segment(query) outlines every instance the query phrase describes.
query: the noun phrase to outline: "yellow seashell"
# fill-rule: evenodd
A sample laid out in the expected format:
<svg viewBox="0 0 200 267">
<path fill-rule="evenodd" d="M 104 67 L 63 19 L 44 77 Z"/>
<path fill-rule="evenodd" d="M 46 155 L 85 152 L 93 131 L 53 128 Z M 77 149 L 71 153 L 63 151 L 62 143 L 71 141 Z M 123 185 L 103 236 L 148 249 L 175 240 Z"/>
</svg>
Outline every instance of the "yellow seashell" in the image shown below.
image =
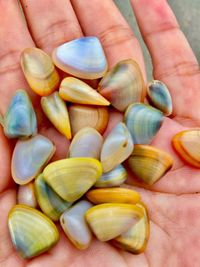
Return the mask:
<svg viewBox="0 0 200 267">
<path fill-rule="evenodd" d="M 141 208 L 131 204 L 111 203 L 104 204 L 100 204 L 93 207 L 88 210 L 85 215 L 86 220 L 92 230 L 96 236 L 100 241 L 107 241 L 112 239 L 116 237 L 125 232 L 140 219 L 143 215 Z"/>
<path fill-rule="evenodd" d="M 150 231 L 150 227 L 148 215 L 147 210 L 144 204 L 140 202 L 136 204 L 136 206 L 141 208 L 143 212 L 143 215 L 141 219 L 126 232 L 121 235 L 113 240 L 112 243 L 116 246 L 120 248 L 130 252 L 134 254 L 138 254 L 144 252 L 145 249 L 149 238 Z"/>
<path fill-rule="evenodd" d="M 19 253 L 23 258 L 31 258 L 47 251 L 53 247 L 57 243 L 59 239 L 59 233 L 56 227 L 52 221 L 42 213 L 39 211 L 30 207 L 23 205 L 16 205 L 10 210 L 8 217 L 8 224 L 11 237 L 14 246 Z"/>
<path fill-rule="evenodd" d="M 62 99 L 69 102 L 83 104 L 98 105 L 107 106 L 111 104 L 102 96 L 96 91 L 87 84 L 84 82 L 76 78 L 72 77 L 68 77 L 63 79 L 60 86 L 59 93 Z"/>
<path fill-rule="evenodd" d="M 103 134 L 107 126 L 109 119 L 108 107 L 91 106 L 81 105 L 75 104 L 69 107 L 69 114 L 72 131 L 73 136 L 81 129 L 85 127 L 90 127 L 94 128 L 102 134 Z"/>
<path fill-rule="evenodd" d="M 139 178 L 143 180 L 146 183 L 150 185 L 154 184 L 157 180 L 161 178 L 172 166 L 173 164 L 173 160 L 171 156 L 167 153 L 157 148 L 151 146 L 145 145 L 135 145 L 132 154 L 128 160 L 128 164 L 133 173 Z"/>
<path fill-rule="evenodd" d="M 75 201 L 81 197 L 87 192 L 90 187 L 92 187 L 97 180 L 102 174 L 102 168 L 100 163 L 98 160 L 91 158 L 69 158 L 67 159 L 59 160 L 49 164 L 43 171 L 43 175 L 44 179 L 59 196 L 67 201 L 71 202 Z"/>
<path fill-rule="evenodd" d="M 173 137 L 172 142 L 174 148 L 181 158 L 194 167 L 200 168 L 200 130 L 198 129 L 194 130 L 189 130 L 183 131 L 178 133 Z"/>
<path fill-rule="evenodd" d="M 59 132 L 63 134 L 67 139 L 71 139 L 71 129 L 70 125 L 68 112 L 67 107 L 65 103 L 61 98 L 58 93 L 59 92 L 55 92 L 48 96 L 46 96 L 41 98 L 41 105 L 44 112 L 48 118 Z"/>
<path fill-rule="evenodd" d="M 58 87 L 59 83 L 59 77 L 58 73 L 55 68 L 52 60 L 50 56 L 43 51 L 37 48 L 33 47 L 29 48 L 24 49 L 21 55 L 21 66 L 24 73 L 26 79 L 33 91 L 41 96 L 49 95 L 50 94 Z"/>
<path fill-rule="evenodd" d="M 86 195 L 89 200 L 95 204 L 108 203 L 126 203 L 135 204 L 140 201 L 140 195 L 136 191 L 129 189 L 117 187 L 115 188 L 109 188 L 95 189 L 88 191 Z"/>
</svg>

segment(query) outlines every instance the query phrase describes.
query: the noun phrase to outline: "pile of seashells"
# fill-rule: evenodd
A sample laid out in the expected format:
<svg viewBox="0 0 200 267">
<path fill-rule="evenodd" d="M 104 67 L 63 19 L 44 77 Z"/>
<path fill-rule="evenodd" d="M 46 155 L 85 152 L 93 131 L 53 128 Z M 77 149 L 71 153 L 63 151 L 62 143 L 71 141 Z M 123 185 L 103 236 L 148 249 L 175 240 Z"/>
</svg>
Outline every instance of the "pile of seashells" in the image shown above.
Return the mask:
<svg viewBox="0 0 200 267">
<path fill-rule="evenodd" d="M 49 250 L 59 241 L 59 233 L 53 221 L 59 221 L 69 240 L 79 249 L 86 249 L 92 241 L 92 233 L 101 241 L 110 241 L 115 246 L 136 254 L 143 252 L 146 246 L 149 236 L 149 221 L 146 207 L 142 202 L 140 196 L 136 191 L 126 188 L 123 184 L 127 177 L 127 169 L 121 164 L 125 161 L 133 174 L 147 184 L 151 185 L 159 179 L 172 167 L 173 161 L 172 157 L 164 151 L 148 145 L 161 127 L 164 117 L 172 114 L 172 101 L 167 87 L 161 81 L 153 81 L 146 87 L 141 72 L 137 63 L 130 59 L 121 61 L 108 72 L 106 58 L 100 42 L 96 37 L 86 37 L 65 43 L 54 50 L 52 59 L 44 52 L 37 48 L 28 48 L 23 51 L 21 57 L 21 64 L 26 80 L 34 92 L 41 96 L 41 106 L 44 113 L 57 130 L 68 139 L 73 138 L 69 148 L 68 157 L 48 164 L 55 152 L 55 145 L 47 138 L 37 133 L 37 122 L 36 115 L 29 97 L 25 90 L 18 90 L 13 97 L 6 113 L 1 123 L 8 138 L 19 138 L 15 146 L 12 158 L 11 169 L 13 179 L 19 185 L 18 192 L 18 204 L 11 209 L 8 218 L 8 225 L 13 244 L 23 258 L 31 258 Z M 194 166 L 200 166 L 195 153 L 195 144 L 190 144 L 191 137 L 198 139 L 198 130 L 179 132 L 173 139 L 174 148 L 186 161 Z M 104 139 L 102 135 L 107 128 L 110 104 L 120 112 L 125 112 L 124 121 L 117 124 Z M 78 78 L 92 80 L 102 78 L 96 91 Z M 60 78 L 54 64 L 63 71 L 75 77 L 66 77 L 60 82 Z M 148 100 L 154 107 L 144 103 L 146 96 Z M 66 102 L 74 103 L 69 105 L 67 110 Z"/>
</svg>

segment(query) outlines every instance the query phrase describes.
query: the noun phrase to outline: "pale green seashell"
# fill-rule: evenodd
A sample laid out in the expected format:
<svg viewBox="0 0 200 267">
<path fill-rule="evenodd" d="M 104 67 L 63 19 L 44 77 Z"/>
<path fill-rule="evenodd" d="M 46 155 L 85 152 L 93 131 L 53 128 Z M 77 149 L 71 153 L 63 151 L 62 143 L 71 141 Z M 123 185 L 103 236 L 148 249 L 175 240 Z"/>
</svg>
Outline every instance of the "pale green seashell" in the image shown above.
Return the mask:
<svg viewBox="0 0 200 267">
<path fill-rule="evenodd" d="M 67 201 L 71 202 L 75 201 L 81 197 L 87 192 L 90 187 L 92 187 L 102 174 L 102 168 L 101 164 L 98 160 L 91 158 L 69 158 L 67 159 L 59 160 L 49 164 L 43 171 L 43 175 L 45 180 L 59 196 Z"/>
<path fill-rule="evenodd" d="M 22 204 L 35 208 L 37 207 L 37 200 L 35 194 L 34 184 L 31 182 L 25 185 L 20 185 L 18 189 L 17 198 L 17 202 L 18 204 Z"/>
<path fill-rule="evenodd" d="M 4 132 L 7 137 L 10 138 L 21 138 L 28 137 L 37 133 L 37 122 L 35 112 L 29 97 L 26 91 L 24 90 L 17 90 L 10 103 L 6 113 L 4 117 L 1 122 L 4 128 Z"/>
<path fill-rule="evenodd" d="M 92 240 L 92 234 L 85 220 L 84 216 L 86 211 L 93 206 L 91 203 L 85 200 L 81 200 L 83 201 L 78 202 L 68 210 L 64 212 L 60 218 L 60 222 L 63 229 L 67 236 L 75 246 L 79 249 L 86 249 L 90 244 Z"/>
<path fill-rule="evenodd" d="M 87 157 L 99 159 L 100 158 L 100 154 L 103 142 L 103 138 L 98 131 L 93 128 L 89 127 L 84 127 L 86 128 L 81 129 L 74 137 L 70 145 L 69 150 L 69 157 Z"/>
<path fill-rule="evenodd" d="M 110 71 L 106 73 L 102 79 L 99 84 L 98 90 L 101 94 L 103 96 L 117 109 L 123 112 L 131 104 L 137 102 L 143 102 L 146 94 L 146 90 L 144 80 L 140 69 L 138 64 L 134 60 L 128 59 L 127 60 L 123 60 L 117 63 Z"/>
<path fill-rule="evenodd" d="M 103 169 L 103 172 L 108 172 L 115 168 L 118 165 L 127 159 L 131 154 L 133 150 L 133 144 L 131 136 L 125 124 L 120 122 L 112 130 L 106 138 L 103 145 L 101 153 L 101 161 Z"/>
<path fill-rule="evenodd" d="M 112 203 L 107 203 L 105 204 L 100 204 L 93 207 L 88 210 L 85 215 L 86 220 L 93 232 L 100 241 L 107 241 L 112 239 L 127 231 L 130 227 L 134 225 L 141 218 L 143 214 L 140 208 L 135 205 L 130 204 Z"/>
<path fill-rule="evenodd" d="M 125 168 L 120 164 L 121 165 L 119 165 L 111 171 L 106 173 L 103 173 L 102 175 L 97 181 L 94 185 L 96 187 L 111 187 L 118 186 L 124 183 L 127 178 L 127 172 Z"/>
<path fill-rule="evenodd" d="M 85 79 L 95 79 L 99 78 L 103 76 L 107 70 L 107 62 L 101 43 L 97 37 L 89 36 L 91 37 L 84 37 L 67 42 L 56 48 L 53 52 L 52 58 L 56 66 L 62 70 L 77 77 Z"/>
<path fill-rule="evenodd" d="M 11 167 L 12 176 L 14 180 L 17 184 L 26 184 L 36 177 L 44 166 L 50 160 L 53 155 L 55 151 L 55 147 L 50 140 L 43 136 L 39 134 L 29 139 L 23 140 L 19 140 L 16 144 L 13 154 L 12 158 Z"/>
<path fill-rule="evenodd" d="M 108 101 L 95 90 L 87 84 L 84 82 L 76 78 L 72 77 L 68 77 L 63 79 L 60 85 L 59 94 L 62 99 L 69 102 L 82 104 L 97 105 L 104 106 L 108 106 L 110 105 L 109 101 Z"/>
<path fill-rule="evenodd" d="M 163 113 L 160 111 L 148 105 L 146 105 L 141 103 L 138 103 L 130 105 L 126 111 L 124 120 L 125 120 L 126 125 L 130 132 L 131 133 L 134 144 L 149 144 L 160 128 L 164 119 Z"/>
<path fill-rule="evenodd" d="M 136 204 L 136 206 L 140 207 L 143 211 L 143 215 L 141 219 L 126 232 L 121 235 L 113 240 L 112 242 L 114 245 L 118 247 L 134 254 L 139 254 L 143 252 L 144 252 L 145 248 L 146 248 L 149 237 L 150 231 L 150 227 L 148 215 L 146 208 L 142 202 Z"/>
<path fill-rule="evenodd" d="M 66 136 L 67 139 L 71 139 L 71 130 L 68 112 L 66 104 L 59 95 L 58 91 L 51 94 L 51 95 L 44 97 L 41 98 L 41 105 L 44 112 L 48 118 L 59 132 L 65 136 Z"/>
<path fill-rule="evenodd" d="M 57 243 L 59 239 L 59 234 L 57 229 L 53 222 L 47 217 L 43 214 L 37 210 L 27 206 L 23 205 L 16 205 L 10 210 L 8 218 L 8 225 L 12 241 L 14 246 L 22 258 L 31 258 L 39 255 L 47 251 L 53 247 Z"/>
<path fill-rule="evenodd" d="M 162 150 L 148 145 L 135 145 L 134 149 L 131 155 L 128 160 L 128 163 L 129 167 L 133 173 L 133 174 L 139 178 L 147 184 L 152 185 L 168 172 L 171 168 L 173 164 L 173 159 L 169 154 Z"/>
<path fill-rule="evenodd" d="M 163 112 L 165 116 L 168 116 L 172 114 L 172 99 L 168 89 L 166 85 L 160 81 L 156 80 L 154 80 L 148 84 L 147 90 L 147 94 L 149 98 L 150 102 L 153 106 L 157 108 Z"/>
<path fill-rule="evenodd" d="M 68 202 L 59 197 L 50 187 L 45 181 L 44 181 L 42 173 L 36 178 L 35 183 L 35 187 L 36 195 L 38 202 L 39 205 L 44 214 L 45 214 L 54 221 L 58 221 L 62 213 L 69 208 L 72 204 L 71 202 Z"/>
</svg>

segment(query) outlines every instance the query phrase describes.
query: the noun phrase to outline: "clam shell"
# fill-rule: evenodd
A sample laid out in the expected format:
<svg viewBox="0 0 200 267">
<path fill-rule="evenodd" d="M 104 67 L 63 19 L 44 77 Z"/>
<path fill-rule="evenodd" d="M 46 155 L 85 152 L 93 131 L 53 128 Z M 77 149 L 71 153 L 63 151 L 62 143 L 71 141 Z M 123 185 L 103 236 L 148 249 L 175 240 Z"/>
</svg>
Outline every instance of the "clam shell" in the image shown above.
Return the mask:
<svg viewBox="0 0 200 267">
<path fill-rule="evenodd" d="M 96 91 L 87 84 L 84 82 L 80 80 L 73 77 L 68 77 L 63 79 L 60 86 L 59 93 L 62 99 L 69 102 L 83 104 L 107 106 L 111 104 L 102 96 Z"/>
<path fill-rule="evenodd" d="M 85 213 L 85 217 L 87 222 L 95 235 L 100 241 L 107 241 L 112 239 L 127 231 L 130 227 L 134 225 L 141 218 L 143 214 L 140 208 L 136 206 L 131 204 L 111 203 L 104 204 L 100 204 L 95 206 L 91 208 Z"/>
<path fill-rule="evenodd" d="M 77 203 L 68 210 L 64 212 L 60 218 L 60 222 L 63 229 L 67 236 L 74 245 L 79 249 L 86 249 L 90 244 L 92 240 L 92 234 L 85 220 L 84 216 L 86 211 L 93 206 L 91 203 L 85 200 L 83 200 Z"/>
<path fill-rule="evenodd" d="M 124 183 L 124 182 L 127 178 L 127 172 L 125 168 L 120 164 L 121 165 L 119 165 L 111 171 L 106 173 L 103 173 L 102 175 L 97 181 L 94 185 L 96 187 L 109 187 L 118 186 Z"/>
<path fill-rule="evenodd" d="M 172 144 L 174 148 L 180 157 L 189 164 L 193 166 L 194 167 L 200 168 L 200 129 L 195 129 L 193 130 L 186 130 L 178 133 L 174 136 L 172 140 Z"/>
<path fill-rule="evenodd" d="M 31 182 L 25 185 L 20 185 L 18 189 L 17 200 L 18 204 L 22 204 L 35 208 L 37 207 L 37 200 L 35 195 L 34 184 Z"/>
<path fill-rule="evenodd" d="M 47 217 L 43 214 L 35 209 L 24 205 L 15 205 L 11 210 L 8 217 L 8 224 L 11 237 L 14 246 L 19 253 L 21 257 L 26 258 L 31 258 L 39 255 L 47 251 L 53 247 L 57 243 L 59 239 L 59 234 L 57 229 L 53 222 Z"/>
<path fill-rule="evenodd" d="M 147 91 L 148 98 L 153 106 L 157 108 L 163 112 L 165 116 L 168 116 L 172 114 L 172 99 L 168 89 L 166 85 L 160 81 L 156 80 L 154 80 L 148 84 Z"/>
<path fill-rule="evenodd" d="M 45 97 L 42 97 L 41 100 L 41 105 L 44 112 L 48 118 L 59 132 L 65 136 L 66 136 L 67 139 L 71 139 L 71 129 L 70 125 L 68 112 L 67 107 L 65 103 L 61 98 L 58 93 L 59 92 L 55 92 L 50 95 Z"/>
<path fill-rule="evenodd" d="M 101 44 L 98 38 L 90 36 L 92 37 L 84 37 L 77 39 L 71 41 L 63 44 L 55 49 L 52 56 L 54 62 L 57 67 L 66 72 L 74 76 L 85 79 L 95 79 L 99 78 L 103 76 L 107 70 L 107 61 Z"/>
<path fill-rule="evenodd" d="M 88 190 L 98 179 L 102 173 L 102 168 L 100 163 L 98 160 L 90 158 L 67 158 L 69 159 L 59 160 L 51 163 L 44 169 L 43 174 L 45 180 L 59 196 L 67 201 L 71 202 L 75 201 L 85 194 Z"/>
<path fill-rule="evenodd" d="M 11 167 L 12 176 L 14 180 L 17 184 L 26 184 L 36 177 L 40 172 L 44 165 L 50 160 L 53 155 L 55 151 L 55 147 L 50 140 L 43 136 L 39 134 L 29 139 L 23 140 L 19 140 L 16 144 L 13 154 L 12 158 Z"/>
<path fill-rule="evenodd" d="M 43 51 L 37 48 L 33 47 L 29 48 L 24 49 L 21 55 L 21 66 L 27 81 L 34 92 L 41 96 L 49 95 L 50 94 L 58 87 L 59 83 L 59 76 L 56 70 L 52 61 L 51 57 Z"/>
<path fill-rule="evenodd" d="M 4 132 L 7 137 L 10 138 L 21 138 L 28 137 L 37 133 L 37 122 L 35 112 L 29 97 L 26 91 L 24 90 L 17 90 L 10 103 L 2 123 L 4 128 Z"/>
<path fill-rule="evenodd" d="M 171 156 L 167 153 L 157 148 L 151 146 L 145 145 L 135 145 L 134 149 L 132 153 L 132 154 L 128 160 L 128 164 L 133 173 L 139 178 L 143 180 L 146 183 L 150 185 L 154 184 L 157 181 L 171 168 L 173 164 L 173 160 Z"/>
<path fill-rule="evenodd" d="M 71 125 L 72 130 L 72 134 L 74 135 L 81 129 L 85 127 L 90 127 L 94 128 L 102 134 L 103 134 L 107 126 L 109 119 L 108 107 L 89 106 L 83 105 L 76 105 L 76 104 L 69 107 L 69 114 Z"/>
<path fill-rule="evenodd" d="M 143 203 L 140 202 L 135 205 L 139 207 L 143 210 L 143 215 L 141 219 L 126 232 L 121 235 L 113 240 L 112 243 L 113 244 L 118 247 L 134 254 L 138 254 L 144 252 L 145 249 L 149 238 L 150 230 L 149 220 L 147 210 Z"/>
<path fill-rule="evenodd" d="M 115 188 L 108 188 L 94 189 L 87 192 L 86 196 L 91 202 L 95 204 L 108 203 L 126 203 L 135 204 L 140 201 L 140 194 L 135 191 L 130 189 L 117 187 Z"/>
<path fill-rule="evenodd" d="M 131 133 L 134 144 L 149 144 L 160 128 L 162 124 L 164 117 L 161 111 L 158 110 L 148 105 L 146 105 L 141 103 L 137 103 L 129 106 L 127 110 L 126 109 L 125 117 L 124 119 L 128 129 Z"/>
<path fill-rule="evenodd" d="M 87 157 L 99 159 L 100 158 L 100 154 L 103 142 L 103 138 L 99 133 L 98 131 L 93 128 L 89 127 L 88 127 L 81 129 L 74 137 L 70 145 L 69 150 L 69 157 Z"/>
<path fill-rule="evenodd" d="M 133 103 L 138 102 L 143 102 L 146 94 L 145 86 L 142 74 L 140 69 L 138 65 L 135 61 L 129 59 L 118 62 L 109 72 L 108 71 L 102 79 L 99 85 L 98 90 L 113 106 L 120 111 L 125 111 L 128 106 Z"/>
<path fill-rule="evenodd" d="M 115 126 L 106 138 L 103 145 L 101 153 L 101 161 L 103 169 L 103 172 L 108 172 L 115 168 L 118 165 L 128 158 L 132 152 L 133 148 L 133 144 L 131 136 L 125 124 L 120 122 Z"/>
<path fill-rule="evenodd" d="M 54 221 L 58 221 L 62 213 L 72 205 L 72 203 L 64 200 L 57 195 L 50 187 L 45 181 L 42 174 L 41 174 L 36 178 L 35 183 L 35 189 L 36 195 L 38 202 L 39 205 L 44 214 L 45 214 L 51 219 Z"/>
</svg>

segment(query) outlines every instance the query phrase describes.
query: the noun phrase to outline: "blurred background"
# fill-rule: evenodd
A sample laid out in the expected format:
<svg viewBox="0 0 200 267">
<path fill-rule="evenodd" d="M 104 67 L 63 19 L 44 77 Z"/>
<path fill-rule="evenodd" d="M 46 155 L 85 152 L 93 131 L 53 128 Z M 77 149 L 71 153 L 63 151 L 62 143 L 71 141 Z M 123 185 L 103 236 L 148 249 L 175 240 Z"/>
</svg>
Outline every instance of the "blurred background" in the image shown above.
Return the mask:
<svg viewBox="0 0 200 267">
<path fill-rule="evenodd" d="M 176 16 L 182 30 L 186 36 L 200 64 L 200 0 L 167 0 L 173 10 Z M 114 0 L 116 4 L 134 31 L 135 36 L 137 37 L 142 47 L 144 54 L 145 62 L 147 71 L 148 79 L 152 79 L 152 69 L 151 60 L 148 51 L 145 46 L 144 42 L 142 40 L 135 18 L 131 8 L 129 0 Z"/>
</svg>

